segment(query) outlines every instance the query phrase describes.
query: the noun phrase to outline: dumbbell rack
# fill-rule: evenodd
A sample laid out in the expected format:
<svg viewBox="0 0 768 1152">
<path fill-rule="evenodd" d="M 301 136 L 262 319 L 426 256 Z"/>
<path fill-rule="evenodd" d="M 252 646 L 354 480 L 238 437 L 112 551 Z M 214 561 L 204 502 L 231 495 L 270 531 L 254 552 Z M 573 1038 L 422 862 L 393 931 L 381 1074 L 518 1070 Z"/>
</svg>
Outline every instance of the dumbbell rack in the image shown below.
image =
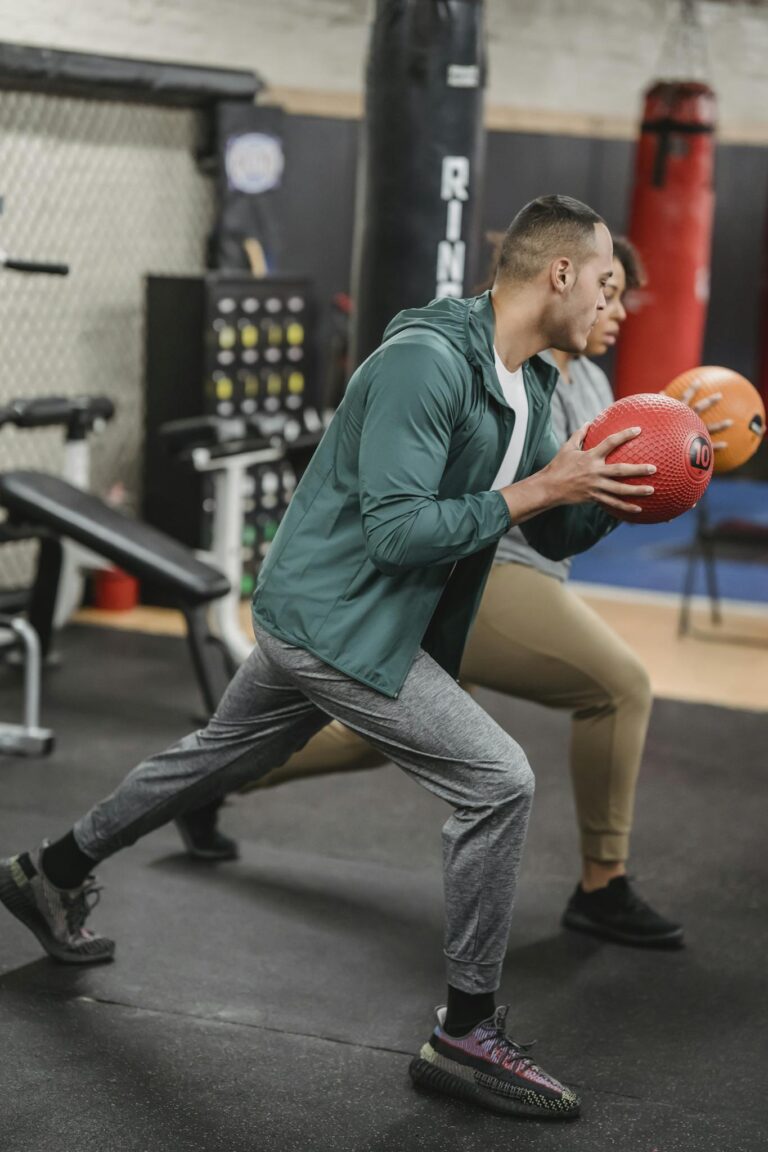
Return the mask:
<svg viewBox="0 0 768 1152">
<path fill-rule="evenodd" d="M 198 277 L 149 276 L 147 280 L 144 495 L 143 514 L 148 521 L 196 549 L 211 552 L 230 510 L 221 508 L 222 488 L 220 469 L 196 468 L 194 474 L 173 466 L 159 429 L 171 422 L 205 416 L 257 425 L 260 435 L 274 443 L 320 429 L 315 380 L 315 310 L 310 283 L 303 277 L 279 276 L 262 278 L 217 272 Z M 242 579 L 236 594 L 245 598 L 252 592 L 256 573 L 296 486 L 297 476 L 292 462 L 276 458 L 254 462 L 245 474 L 237 503 L 242 515 L 240 538 Z"/>
</svg>

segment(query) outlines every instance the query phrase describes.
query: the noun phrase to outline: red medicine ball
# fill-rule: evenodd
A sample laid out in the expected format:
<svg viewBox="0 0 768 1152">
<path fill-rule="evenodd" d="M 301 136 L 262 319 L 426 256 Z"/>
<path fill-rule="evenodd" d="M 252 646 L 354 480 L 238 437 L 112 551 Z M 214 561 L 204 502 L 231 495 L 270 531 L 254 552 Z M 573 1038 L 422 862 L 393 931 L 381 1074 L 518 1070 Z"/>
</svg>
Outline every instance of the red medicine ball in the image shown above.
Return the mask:
<svg viewBox="0 0 768 1152">
<path fill-rule="evenodd" d="M 655 490 L 653 496 L 639 496 L 636 502 L 643 510 L 639 513 L 623 514 L 607 508 L 611 514 L 631 523 L 654 523 L 671 520 L 694 506 L 705 492 L 713 473 L 713 451 L 710 438 L 702 419 L 685 404 L 659 393 L 631 395 L 616 402 L 597 417 L 589 427 L 583 445 L 584 450 L 593 448 L 610 434 L 640 426 L 642 433 L 608 454 L 607 463 L 655 464 L 657 470 L 655 475 L 621 478 L 620 482 L 638 486 L 652 485 Z M 625 502 L 635 502 L 624 496 Z"/>
</svg>

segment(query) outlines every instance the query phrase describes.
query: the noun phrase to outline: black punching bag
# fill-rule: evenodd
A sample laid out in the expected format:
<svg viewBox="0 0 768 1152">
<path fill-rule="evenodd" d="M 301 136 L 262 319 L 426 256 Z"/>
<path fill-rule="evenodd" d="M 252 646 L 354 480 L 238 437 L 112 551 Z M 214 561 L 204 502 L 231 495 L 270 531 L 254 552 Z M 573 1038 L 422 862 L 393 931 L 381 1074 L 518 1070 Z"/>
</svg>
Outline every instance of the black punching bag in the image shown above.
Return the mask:
<svg viewBox="0 0 768 1152">
<path fill-rule="evenodd" d="M 483 97 L 485 70 L 483 0 L 377 0 L 367 68 L 366 112 L 360 160 L 352 278 L 355 313 L 352 334 L 352 367 L 358 365 L 376 348 L 390 319 L 403 308 L 424 305 L 437 296 L 463 296 L 476 284 L 481 183 L 484 156 Z"/>
</svg>

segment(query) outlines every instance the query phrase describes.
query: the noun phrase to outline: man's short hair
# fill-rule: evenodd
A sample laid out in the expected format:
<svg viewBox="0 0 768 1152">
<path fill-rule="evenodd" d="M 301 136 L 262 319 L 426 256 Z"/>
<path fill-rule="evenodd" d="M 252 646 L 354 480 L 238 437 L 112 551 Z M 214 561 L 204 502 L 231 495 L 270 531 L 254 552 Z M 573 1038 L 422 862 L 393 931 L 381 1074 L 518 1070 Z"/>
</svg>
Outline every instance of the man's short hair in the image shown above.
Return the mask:
<svg viewBox="0 0 768 1152">
<path fill-rule="evenodd" d="M 554 258 L 567 255 L 577 267 L 595 251 L 594 225 L 604 223 L 603 219 L 588 206 L 573 198 L 559 195 L 550 195 L 533 200 L 520 210 L 507 229 L 501 247 L 497 271 L 497 280 L 525 282 L 534 279 Z"/>
</svg>

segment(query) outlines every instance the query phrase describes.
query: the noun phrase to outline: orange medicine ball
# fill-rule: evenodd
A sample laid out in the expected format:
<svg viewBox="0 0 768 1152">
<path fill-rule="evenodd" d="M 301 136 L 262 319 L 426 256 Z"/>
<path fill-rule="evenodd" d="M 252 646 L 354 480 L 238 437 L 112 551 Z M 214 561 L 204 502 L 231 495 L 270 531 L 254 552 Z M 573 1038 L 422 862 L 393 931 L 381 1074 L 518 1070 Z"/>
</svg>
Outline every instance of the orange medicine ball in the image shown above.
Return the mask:
<svg viewBox="0 0 768 1152">
<path fill-rule="evenodd" d="M 746 462 L 757 450 L 766 431 L 766 414 L 761 395 L 745 377 L 727 368 L 714 366 L 705 366 L 692 369 L 676 377 L 664 390 L 664 394 L 680 400 L 692 385 L 700 384 L 690 401 L 691 405 L 717 392 L 722 393 L 722 399 L 701 414 L 707 426 L 727 419 L 734 420 L 731 427 L 712 434 L 714 441 L 725 441 L 727 447 L 714 452 L 714 471 L 719 474 L 732 471 Z"/>
</svg>

